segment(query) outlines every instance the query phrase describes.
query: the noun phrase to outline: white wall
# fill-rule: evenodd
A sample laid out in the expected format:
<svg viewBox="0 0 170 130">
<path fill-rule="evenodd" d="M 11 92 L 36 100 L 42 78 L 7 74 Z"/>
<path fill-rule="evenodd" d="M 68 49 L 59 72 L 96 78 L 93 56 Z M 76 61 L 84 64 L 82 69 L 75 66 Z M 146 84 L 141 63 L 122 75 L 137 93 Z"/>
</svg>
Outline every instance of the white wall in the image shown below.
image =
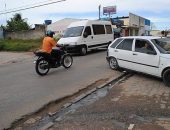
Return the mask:
<svg viewBox="0 0 170 130">
<path fill-rule="evenodd" d="M 81 19 L 76 19 L 67 18 L 57 21 L 56 22 L 51 24 L 47 26 L 47 30 L 50 30 L 55 32 L 57 36 L 57 34 L 62 34 L 60 35 L 64 34 L 65 31 L 68 26 L 73 22 L 83 20 Z"/>
</svg>

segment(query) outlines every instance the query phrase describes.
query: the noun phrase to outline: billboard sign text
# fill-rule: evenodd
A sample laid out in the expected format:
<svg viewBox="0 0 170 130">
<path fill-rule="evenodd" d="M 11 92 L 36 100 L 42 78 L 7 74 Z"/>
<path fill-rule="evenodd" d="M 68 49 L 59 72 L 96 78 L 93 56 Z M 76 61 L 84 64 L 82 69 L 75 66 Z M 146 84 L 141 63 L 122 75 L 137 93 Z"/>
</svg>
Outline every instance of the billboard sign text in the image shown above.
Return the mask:
<svg viewBox="0 0 170 130">
<path fill-rule="evenodd" d="M 103 7 L 103 14 L 105 15 L 116 14 L 116 6 L 110 6 L 106 7 Z"/>
</svg>

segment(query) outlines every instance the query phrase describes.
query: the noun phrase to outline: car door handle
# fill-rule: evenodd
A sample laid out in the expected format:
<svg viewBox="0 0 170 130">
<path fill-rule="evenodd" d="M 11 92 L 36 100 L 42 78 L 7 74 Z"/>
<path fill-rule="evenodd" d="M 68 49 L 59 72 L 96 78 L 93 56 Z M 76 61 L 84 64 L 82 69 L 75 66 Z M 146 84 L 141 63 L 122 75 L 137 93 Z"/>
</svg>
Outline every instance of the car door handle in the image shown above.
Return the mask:
<svg viewBox="0 0 170 130">
<path fill-rule="evenodd" d="M 138 55 L 135 53 L 133 53 L 133 55 Z"/>
<path fill-rule="evenodd" d="M 114 52 L 118 52 L 118 50 L 114 50 Z"/>
</svg>

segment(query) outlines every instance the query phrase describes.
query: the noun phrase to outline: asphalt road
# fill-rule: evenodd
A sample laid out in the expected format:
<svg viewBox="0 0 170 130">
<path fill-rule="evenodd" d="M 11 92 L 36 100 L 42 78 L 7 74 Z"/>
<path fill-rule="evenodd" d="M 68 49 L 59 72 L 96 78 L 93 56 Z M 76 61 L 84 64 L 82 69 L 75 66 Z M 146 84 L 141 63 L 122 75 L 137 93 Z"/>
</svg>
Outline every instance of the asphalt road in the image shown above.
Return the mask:
<svg viewBox="0 0 170 130">
<path fill-rule="evenodd" d="M 85 56 L 74 56 L 74 62 L 71 68 L 67 70 L 62 67 L 55 69 L 51 70 L 47 76 L 41 77 L 37 75 L 34 69 L 33 59 L 24 60 L 16 63 L 0 65 L 0 129 L 7 128 L 15 120 L 20 118 L 24 115 L 29 114 L 36 111 L 46 104 L 50 102 L 72 94 L 83 88 L 93 83 L 98 80 L 103 79 L 114 77 L 118 77 L 120 74 L 120 72 L 111 70 L 106 62 L 106 51 L 100 51 L 102 52 L 92 53 Z"/>
</svg>

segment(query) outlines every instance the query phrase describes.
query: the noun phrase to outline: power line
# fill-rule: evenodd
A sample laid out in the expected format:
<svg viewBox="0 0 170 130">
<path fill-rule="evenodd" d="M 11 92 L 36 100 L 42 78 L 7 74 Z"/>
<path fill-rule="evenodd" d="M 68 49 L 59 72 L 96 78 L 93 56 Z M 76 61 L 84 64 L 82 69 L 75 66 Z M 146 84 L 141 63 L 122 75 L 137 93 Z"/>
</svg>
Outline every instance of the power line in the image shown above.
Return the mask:
<svg viewBox="0 0 170 130">
<path fill-rule="evenodd" d="M 5 14 L 16 12 L 26 10 L 35 8 L 43 6 L 52 4 L 57 3 L 63 2 L 67 0 L 58 0 L 60 1 L 56 1 L 43 4 L 38 5 L 25 8 L 15 10 L 11 11 L 7 11 L 2 13 L 0 13 L 0 15 Z"/>
<path fill-rule="evenodd" d="M 8 11 L 5 7 L 5 10 L 0 11 L 0 13 L 5 13 L 3 12 L 9 11 L 18 10 L 18 8 L 22 8 L 35 5 L 48 2 L 50 1 L 48 0 L 44 1 L 31 4 L 29 4 L 21 6 L 14 8 L 8 9 Z M 5 4 L 6 6 L 6 3 Z"/>
</svg>

